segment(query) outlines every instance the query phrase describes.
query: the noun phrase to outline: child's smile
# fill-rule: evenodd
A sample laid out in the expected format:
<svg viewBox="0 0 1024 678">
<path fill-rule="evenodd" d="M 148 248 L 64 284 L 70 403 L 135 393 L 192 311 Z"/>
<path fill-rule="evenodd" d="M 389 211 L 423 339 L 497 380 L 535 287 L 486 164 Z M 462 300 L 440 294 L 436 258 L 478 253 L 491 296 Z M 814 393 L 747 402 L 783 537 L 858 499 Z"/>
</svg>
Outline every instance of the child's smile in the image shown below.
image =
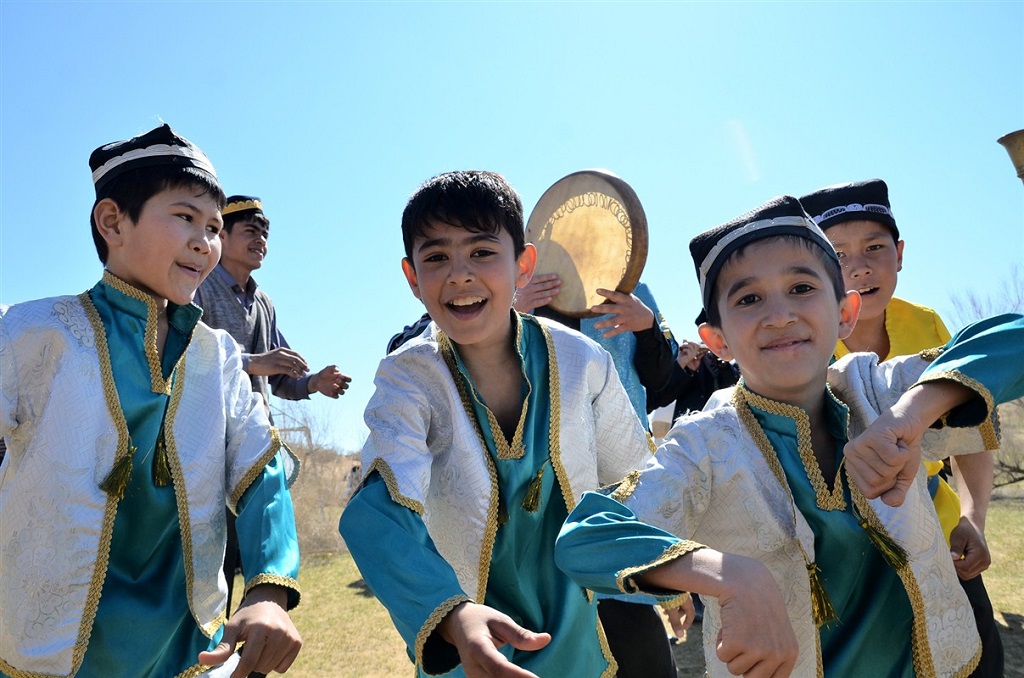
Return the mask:
<svg viewBox="0 0 1024 678">
<path fill-rule="evenodd" d="M 854 293 L 837 302 L 834 288 L 818 256 L 812 249 L 781 240 L 770 239 L 753 243 L 725 263 L 715 284 L 720 293 L 721 328 L 702 326 L 701 337 L 720 358 L 737 360 L 747 387 L 765 397 L 806 408 L 823 394 L 826 370 L 838 337 L 847 335 L 856 319 L 856 309 L 849 309 Z"/>
<path fill-rule="evenodd" d="M 415 244 L 412 260 L 403 259 L 403 269 L 413 292 L 424 304 L 432 319 L 455 343 L 463 347 L 504 345 L 513 329 L 509 319 L 515 289 L 528 283 L 533 270 L 534 248 L 528 245 L 522 256 L 516 257 L 511 236 L 502 229 L 495 233 L 477 232 L 439 222 L 431 226 Z"/>
</svg>

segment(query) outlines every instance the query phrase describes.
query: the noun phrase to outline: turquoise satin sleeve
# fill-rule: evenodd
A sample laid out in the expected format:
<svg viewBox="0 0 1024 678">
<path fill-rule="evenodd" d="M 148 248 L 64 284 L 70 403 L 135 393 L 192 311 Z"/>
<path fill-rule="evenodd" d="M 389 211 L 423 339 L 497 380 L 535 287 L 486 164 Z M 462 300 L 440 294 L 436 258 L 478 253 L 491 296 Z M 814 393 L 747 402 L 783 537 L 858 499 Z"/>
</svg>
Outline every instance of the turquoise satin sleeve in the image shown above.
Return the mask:
<svg viewBox="0 0 1024 678">
<path fill-rule="evenodd" d="M 659 560 L 668 548 L 683 540 L 670 533 L 640 521 L 631 510 L 614 499 L 597 492 L 587 492 L 568 517 L 556 541 L 555 556 L 556 565 L 580 586 L 604 594 L 621 594 L 617 581 L 617 574 L 627 568 L 640 567 Z M 676 595 L 680 592 L 658 591 L 646 591 L 669 596 Z"/>
<path fill-rule="evenodd" d="M 292 501 L 283 466 L 282 452 L 278 452 L 255 481 L 243 494 L 239 502 L 236 526 L 243 567 L 246 577 L 246 592 L 254 585 L 265 583 L 277 584 L 288 589 L 288 609 L 295 607 L 299 601 L 297 579 L 299 567 L 299 550 Z"/>
<path fill-rule="evenodd" d="M 954 372 L 984 387 L 990 394 L 994 405 L 1024 396 L 1024 317 L 1017 314 L 1005 314 L 971 324 L 956 334 L 939 357 L 921 375 L 920 382 L 939 377 L 946 373 Z M 991 414 L 984 399 L 975 399 L 950 412 L 945 421 L 952 426 L 976 426 Z M 961 384 L 966 381 L 957 379 Z"/>
<path fill-rule="evenodd" d="M 417 637 L 434 612 L 447 600 L 464 594 L 453 569 L 437 551 L 420 516 L 392 500 L 385 483 L 378 473 L 371 473 L 350 501 L 341 517 L 339 529 L 368 587 L 388 610 L 395 625 L 406 644 L 409 657 L 413 660 Z M 453 647 L 439 642 L 453 651 L 444 657 L 425 658 L 425 664 L 439 673 L 454 667 L 459 661 Z"/>
</svg>

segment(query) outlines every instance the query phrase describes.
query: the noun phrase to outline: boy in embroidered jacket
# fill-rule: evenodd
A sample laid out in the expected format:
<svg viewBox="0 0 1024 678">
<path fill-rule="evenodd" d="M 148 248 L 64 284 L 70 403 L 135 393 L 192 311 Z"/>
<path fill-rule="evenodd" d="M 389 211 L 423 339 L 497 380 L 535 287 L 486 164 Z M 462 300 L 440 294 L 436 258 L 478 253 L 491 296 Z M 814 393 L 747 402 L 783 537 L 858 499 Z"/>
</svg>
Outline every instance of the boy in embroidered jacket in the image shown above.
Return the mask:
<svg viewBox="0 0 1024 678">
<path fill-rule="evenodd" d="M 902 266 L 904 245 L 891 208 L 887 185 L 880 179 L 827 186 L 801 198 L 803 207 L 824 232 L 837 251 L 847 289 L 858 290 L 863 300 L 857 324 L 850 336 L 838 342 L 835 352 L 837 359 L 853 351 L 872 351 L 881 361 L 945 345 L 952 336 L 935 310 L 893 297 Z M 981 575 L 992 561 L 984 536 L 984 528 L 993 482 L 993 452 L 987 451 L 951 457 L 952 470 L 963 501 L 939 473 L 943 468 L 943 461 L 926 461 L 930 491 L 960 582 L 970 601 L 983 643 L 982 659 L 973 675 L 981 677 L 1003 675 L 1004 654 L 991 603 Z"/>
<path fill-rule="evenodd" d="M 857 318 L 859 294 L 845 291 L 836 251 L 794 198 L 786 196 L 693 239 L 691 247 L 708 319 L 700 328 L 701 339 L 723 360 L 737 360 L 743 380 L 714 406 L 679 420 L 646 469 L 627 478 L 613 493 L 587 493 L 569 518 L 556 546 L 557 563 L 582 585 L 598 590 L 664 588 L 684 538 L 758 559 L 768 567 L 787 601 L 788 617 L 800 644 L 796 676 L 965 676 L 973 670 L 981 650 L 966 598 L 959 586 L 922 476 L 913 481 L 921 458 L 881 459 L 870 445 L 843 445 L 862 432 L 872 441 L 882 433 L 908 447 L 941 456 L 951 449 L 982 449 L 978 428 L 952 428 L 971 424 L 987 428 L 994 403 L 1019 396 L 1024 389 L 1020 358 L 1024 321 L 1019 316 L 998 318 L 966 329 L 938 356 L 910 356 L 878 364 L 874 355 L 856 354 L 828 367 L 837 338 L 847 336 Z M 704 620 L 705 653 L 710 676 L 772 675 L 723 653 L 719 631 L 729 612 L 724 601 L 709 600 Z M 941 431 L 926 428 L 950 409 Z"/>
<path fill-rule="evenodd" d="M 501 176 L 488 172 L 451 172 L 428 181 L 410 198 L 401 221 L 406 251 L 402 266 L 414 295 L 422 301 L 433 320 L 422 335 L 407 342 L 381 361 L 365 416 L 371 434 L 361 454 L 366 478 L 341 517 L 340 530 L 369 587 L 388 609 L 420 675 L 611 677 L 617 671 L 601 632 L 594 601 L 555 567 L 552 554 L 557 531 L 582 492 L 618 480 L 650 457 L 651 445 L 618 379 L 608 353 L 575 331 L 512 311 L 515 291 L 529 282 L 536 256 L 533 246 L 525 243 L 521 201 Z M 759 596 L 755 578 L 735 578 L 735 588 L 750 605 L 782 606 L 782 601 Z"/>
<path fill-rule="evenodd" d="M 287 670 L 301 642 L 286 610 L 298 603 L 298 552 L 289 490 L 298 467 L 269 424 L 261 400 L 252 393 L 233 339 L 198 322 L 202 311 L 189 303 L 198 285 L 218 261 L 224 196 L 208 158 L 165 124 L 145 134 L 95 150 L 90 159 L 97 197 L 92 214 L 92 234 L 105 269 L 101 282 L 81 295 L 37 300 L 0 308 L 0 430 L 8 448 L 0 474 L 0 675 L 19 678 L 42 676 L 195 676 L 200 674 L 242 676 L 252 671 Z M 225 625 L 226 584 L 220 570 L 225 546 L 224 505 L 237 513 L 247 574 L 246 595 L 236 615 Z M 244 657 L 233 654 L 236 642 L 246 642 Z"/>
</svg>

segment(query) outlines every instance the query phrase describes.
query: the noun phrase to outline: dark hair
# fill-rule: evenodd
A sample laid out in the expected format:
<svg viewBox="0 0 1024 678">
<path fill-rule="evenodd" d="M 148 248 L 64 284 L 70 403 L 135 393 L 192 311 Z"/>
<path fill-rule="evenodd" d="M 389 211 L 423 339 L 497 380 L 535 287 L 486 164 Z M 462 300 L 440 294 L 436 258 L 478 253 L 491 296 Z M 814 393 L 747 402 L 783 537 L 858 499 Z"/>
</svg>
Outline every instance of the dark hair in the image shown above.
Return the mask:
<svg viewBox="0 0 1024 678">
<path fill-rule="evenodd" d="M 239 223 L 251 223 L 258 226 L 269 229 L 270 222 L 268 218 L 261 212 L 242 211 L 229 214 L 223 217 L 224 223 L 223 230 L 230 234 L 234 226 Z"/>
<path fill-rule="evenodd" d="M 114 201 L 118 206 L 132 221 L 137 223 L 146 202 L 155 195 L 163 191 L 184 188 L 194 189 L 197 196 L 210 195 L 222 210 L 225 205 L 226 196 L 219 184 L 207 173 L 191 167 L 183 167 L 172 165 L 157 165 L 127 171 L 106 183 L 97 195 L 93 210 L 100 201 L 108 198 Z M 109 254 L 107 243 L 99 232 L 94 216 L 90 212 L 90 219 L 92 236 L 100 261 L 105 265 Z"/>
<path fill-rule="evenodd" d="M 402 216 L 402 231 L 406 257 L 411 259 L 414 241 L 424 236 L 426 231 L 432 224 L 443 223 L 470 231 L 496 234 L 503 230 L 511 235 L 516 258 L 525 250 L 525 239 L 522 203 L 517 193 L 500 174 L 476 170 L 450 172 L 435 176 L 420 186 L 407 203 Z"/>
<path fill-rule="evenodd" d="M 814 241 L 798 235 L 785 234 L 771 236 L 746 243 L 730 254 L 725 263 L 740 258 L 749 246 L 774 240 L 778 240 L 794 246 L 800 246 L 815 254 L 825 271 L 828 278 L 832 285 L 837 304 L 846 296 L 846 288 L 841 268 L 837 260 L 831 256 Z M 720 275 L 715 280 L 709 299 L 706 322 L 712 326 L 721 328 L 721 315 L 719 307 L 720 290 L 719 285 Z"/>
</svg>

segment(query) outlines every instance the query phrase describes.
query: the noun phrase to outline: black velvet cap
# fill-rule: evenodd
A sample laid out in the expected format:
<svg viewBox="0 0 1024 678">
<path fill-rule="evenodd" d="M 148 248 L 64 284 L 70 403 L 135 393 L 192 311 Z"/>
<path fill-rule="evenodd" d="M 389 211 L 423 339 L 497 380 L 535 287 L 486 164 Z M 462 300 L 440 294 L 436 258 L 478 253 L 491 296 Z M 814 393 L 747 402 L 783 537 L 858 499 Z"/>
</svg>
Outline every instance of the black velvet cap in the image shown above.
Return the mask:
<svg viewBox="0 0 1024 678">
<path fill-rule="evenodd" d="M 823 232 L 804 211 L 799 201 L 793 196 L 781 196 L 733 220 L 695 236 L 689 245 L 701 290 L 704 309 L 708 308 L 716 279 L 722 267 L 732 253 L 750 243 L 773 236 L 790 235 L 804 238 L 818 245 L 830 256 L 838 262 L 838 256 Z"/>
<path fill-rule="evenodd" d="M 899 240 L 899 232 L 890 206 L 887 184 L 879 178 L 865 181 L 839 184 L 823 188 L 802 197 L 800 201 L 807 212 L 823 231 L 831 227 L 848 221 L 861 220 L 875 221 L 886 226 L 892 231 L 894 240 Z"/>
<path fill-rule="evenodd" d="M 207 174 L 217 184 L 217 177 L 213 165 L 207 157 L 198 147 L 179 135 L 169 125 L 165 124 L 148 132 L 125 141 L 118 141 L 107 144 L 95 150 L 91 155 L 89 161 L 95 187 L 98 195 L 103 186 L 116 177 L 128 171 L 139 168 L 166 165 L 175 165 L 183 168 L 189 167 Z"/>
<path fill-rule="evenodd" d="M 255 196 L 238 195 L 234 195 L 227 198 L 226 204 L 222 212 L 222 216 L 227 216 L 231 214 L 243 214 L 250 215 L 263 214 L 261 199 Z"/>
</svg>

